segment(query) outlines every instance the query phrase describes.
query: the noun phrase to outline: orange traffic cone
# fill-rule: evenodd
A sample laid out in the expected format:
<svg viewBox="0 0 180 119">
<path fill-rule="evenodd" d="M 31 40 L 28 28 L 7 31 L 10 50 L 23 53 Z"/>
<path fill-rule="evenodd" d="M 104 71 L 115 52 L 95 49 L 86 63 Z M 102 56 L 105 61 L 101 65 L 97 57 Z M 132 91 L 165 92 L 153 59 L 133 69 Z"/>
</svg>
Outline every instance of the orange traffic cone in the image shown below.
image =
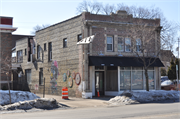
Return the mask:
<svg viewBox="0 0 180 119">
<path fill-rule="evenodd" d="M 98 93 L 98 97 L 100 97 L 99 91 L 96 93 Z"/>
</svg>

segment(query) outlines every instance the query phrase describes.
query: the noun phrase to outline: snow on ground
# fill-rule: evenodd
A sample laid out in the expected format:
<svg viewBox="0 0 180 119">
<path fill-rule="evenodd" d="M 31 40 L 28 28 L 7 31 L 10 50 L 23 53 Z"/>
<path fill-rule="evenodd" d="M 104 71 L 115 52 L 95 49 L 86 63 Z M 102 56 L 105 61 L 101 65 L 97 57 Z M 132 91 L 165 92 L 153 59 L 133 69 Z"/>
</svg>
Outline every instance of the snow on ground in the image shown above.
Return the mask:
<svg viewBox="0 0 180 119">
<path fill-rule="evenodd" d="M 40 98 L 34 94 L 26 91 L 12 91 L 11 89 L 10 93 L 11 91 L 11 103 L 13 104 L 9 104 L 9 91 L 6 91 L 0 90 L 0 110 L 12 110 L 21 109 L 25 109 L 25 110 L 34 108 L 45 109 L 50 109 L 63 107 L 65 106 L 63 106 L 56 101 L 55 99 L 51 98 Z"/>
<path fill-rule="evenodd" d="M 14 91 L 10 90 L 11 94 L 11 103 L 19 102 L 20 101 L 33 100 L 39 98 L 39 97 L 32 93 L 27 91 Z M 0 90 L 0 105 L 4 105 L 9 104 L 9 91 L 7 90 L 3 91 L 5 90 Z"/>
<path fill-rule="evenodd" d="M 147 102 L 161 101 L 173 99 L 178 99 L 180 96 L 180 92 L 178 91 L 169 91 L 161 90 L 158 90 L 154 91 L 125 91 L 121 94 L 120 95 L 110 99 L 108 102 L 110 105 L 122 105 L 133 104 Z"/>
</svg>

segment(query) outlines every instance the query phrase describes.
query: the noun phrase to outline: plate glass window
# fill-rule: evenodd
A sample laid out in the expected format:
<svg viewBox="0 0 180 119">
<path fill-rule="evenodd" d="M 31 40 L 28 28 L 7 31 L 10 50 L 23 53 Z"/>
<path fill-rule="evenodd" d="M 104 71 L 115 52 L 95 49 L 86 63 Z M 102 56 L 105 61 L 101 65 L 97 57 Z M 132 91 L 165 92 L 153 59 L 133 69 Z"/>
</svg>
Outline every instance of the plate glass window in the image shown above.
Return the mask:
<svg viewBox="0 0 180 119">
<path fill-rule="evenodd" d="M 107 39 L 107 51 L 113 51 L 113 37 L 112 36 L 108 36 Z"/>
</svg>

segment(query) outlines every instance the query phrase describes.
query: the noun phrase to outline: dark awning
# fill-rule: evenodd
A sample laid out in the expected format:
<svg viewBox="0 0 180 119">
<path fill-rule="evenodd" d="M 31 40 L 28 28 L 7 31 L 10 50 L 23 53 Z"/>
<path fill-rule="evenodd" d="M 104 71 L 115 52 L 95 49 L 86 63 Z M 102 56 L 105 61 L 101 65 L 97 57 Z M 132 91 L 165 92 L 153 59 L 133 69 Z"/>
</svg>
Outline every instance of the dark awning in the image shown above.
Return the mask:
<svg viewBox="0 0 180 119">
<path fill-rule="evenodd" d="M 137 57 L 126 57 L 110 56 L 89 56 L 89 66 L 114 66 L 129 67 L 129 66 L 136 67 L 142 67 L 144 66 L 141 59 Z M 153 62 L 155 59 L 155 62 L 150 66 L 153 67 L 164 67 L 164 66 L 160 60 L 159 58 L 146 58 L 146 63 L 149 64 L 148 62 L 151 61 L 149 62 Z"/>
</svg>

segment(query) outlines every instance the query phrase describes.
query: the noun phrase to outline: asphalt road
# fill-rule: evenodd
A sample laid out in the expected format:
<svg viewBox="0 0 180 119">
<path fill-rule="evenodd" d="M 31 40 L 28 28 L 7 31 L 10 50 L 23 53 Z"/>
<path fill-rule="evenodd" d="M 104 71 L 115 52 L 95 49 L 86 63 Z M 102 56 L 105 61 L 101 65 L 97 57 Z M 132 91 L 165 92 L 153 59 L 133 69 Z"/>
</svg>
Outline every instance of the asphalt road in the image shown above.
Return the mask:
<svg viewBox="0 0 180 119">
<path fill-rule="evenodd" d="M 129 105 L 119 106 L 101 107 L 81 108 L 68 109 L 60 110 L 50 110 L 34 112 L 18 113 L 5 114 L 1 114 L 0 119 L 78 119 L 122 119 L 120 118 L 127 119 L 180 119 L 180 103 L 178 102 L 174 102 L 176 103 L 155 103 L 143 104 Z"/>
</svg>

